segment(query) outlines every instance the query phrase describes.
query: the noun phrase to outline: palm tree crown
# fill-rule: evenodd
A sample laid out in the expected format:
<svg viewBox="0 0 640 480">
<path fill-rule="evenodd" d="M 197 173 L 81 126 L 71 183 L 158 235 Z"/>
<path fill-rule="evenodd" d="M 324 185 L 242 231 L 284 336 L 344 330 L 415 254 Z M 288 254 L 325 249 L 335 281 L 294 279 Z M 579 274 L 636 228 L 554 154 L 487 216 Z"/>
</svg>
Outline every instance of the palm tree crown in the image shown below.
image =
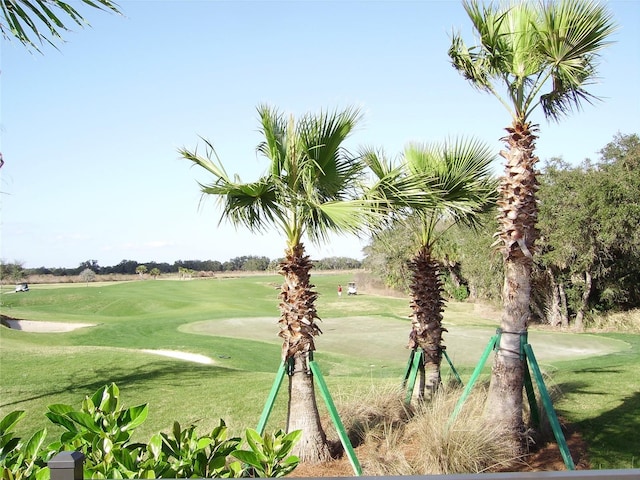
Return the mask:
<svg viewBox="0 0 640 480">
<path fill-rule="evenodd" d="M 323 112 L 319 115 L 304 115 L 297 123 L 268 106 L 260 106 L 258 110 L 260 121 L 260 131 L 264 138 L 256 150 L 270 161 L 266 173 L 255 182 L 244 183 L 237 177 L 231 178 L 217 158 L 212 145 L 206 141 L 207 151 L 204 157 L 183 149 L 180 154 L 214 175 L 214 182 L 201 186 L 202 193 L 216 195 L 223 205 L 222 217 L 237 225 L 244 225 L 255 233 L 275 228 L 286 236 L 288 249 L 300 244 L 305 233 L 315 244 L 326 240 L 330 232 L 357 233 L 366 216 L 363 203 L 355 199 L 355 188 L 363 172 L 363 165 L 342 146 L 361 116 L 357 110 L 352 109 L 331 113 Z"/>
<path fill-rule="evenodd" d="M 464 0 L 464 7 L 479 37 L 479 45 L 468 48 L 457 33 L 453 36 L 449 53 L 453 65 L 475 88 L 493 93 L 510 112 L 515 122 L 525 124 L 538 105 L 542 106 L 545 116 L 556 121 L 562 116 L 580 108 L 583 102 L 591 103 L 596 98 L 584 89 L 596 80 L 596 68 L 600 50 L 609 44 L 608 38 L 616 28 L 612 16 L 603 5 L 587 0 L 563 0 L 558 2 L 544 1 L 538 7 L 532 2 L 516 2 L 483 6 L 473 0 Z"/>
</svg>

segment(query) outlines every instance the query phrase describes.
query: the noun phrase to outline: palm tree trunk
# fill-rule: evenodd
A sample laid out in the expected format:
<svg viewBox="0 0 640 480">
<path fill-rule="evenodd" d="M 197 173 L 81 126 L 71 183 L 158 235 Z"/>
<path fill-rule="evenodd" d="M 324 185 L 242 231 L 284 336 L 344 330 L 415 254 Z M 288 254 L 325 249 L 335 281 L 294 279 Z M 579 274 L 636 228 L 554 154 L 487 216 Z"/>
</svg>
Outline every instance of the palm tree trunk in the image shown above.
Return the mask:
<svg viewBox="0 0 640 480">
<path fill-rule="evenodd" d="M 533 153 L 536 137 L 529 125 L 514 122 L 513 126 L 507 129 L 508 135 L 502 139 L 507 143 L 508 151 L 500 153 L 506 159 L 505 174 L 500 183 L 499 218 L 500 229 L 498 242 L 504 258 L 503 313 L 501 321 L 501 334 L 494 362 L 489 390 L 487 414 L 490 419 L 512 437 L 514 449 L 519 450 L 524 429 L 523 416 L 524 361 L 521 355 L 521 343 L 527 331 L 530 308 L 532 258 L 535 242 L 539 235 L 536 225 L 537 207 L 535 195 L 538 188 L 534 166 L 538 159 Z"/>
<path fill-rule="evenodd" d="M 519 449 L 521 434 L 524 430 L 523 417 L 523 398 L 524 360 L 521 356 L 521 342 L 522 336 L 527 330 L 527 320 L 529 316 L 530 276 L 531 268 L 523 262 L 506 261 L 505 266 L 505 278 L 503 288 L 503 312 L 500 326 L 501 334 L 493 365 L 487 404 L 487 414 L 492 424 L 500 425 L 513 439 L 515 450 Z"/>
<path fill-rule="evenodd" d="M 421 380 L 418 394 L 418 398 L 424 398 L 425 389 L 430 397 L 439 387 L 441 383 L 440 367 L 442 358 L 442 333 L 446 331 L 442 326 L 442 314 L 444 303 L 442 296 L 443 288 L 439 273 L 438 263 L 432 259 L 429 247 L 423 247 L 409 263 L 409 267 L 413 274 L 412 282 L 410 286 L 412 299 L 411 304 L 412 312 L 412 329 L 409 347 L 413 348 L 420 347 L 424 353 L 423 365 L 424 371 L 424 382 L 422 379 L 423 371 L 421 367 Z"/>
<path fill-rule="evenodd" d="M 303 434 L 301 439 L 296 446 L 293 453 L 298 456 L 302 462 L 317 463 L 329 460 L 330 456 L 326 435 L 322 427 L 316 401 L 313 375 L 308 366 L 309 354 L 300 352 L 293 356 L 293 371 L 289 376 L 289 396 L 287 422 L 287 432 L 302 430 Z"/>
<path fill-rule="evenodd" d="M 280 296 L 281 300 L 280 305 L 281 316 L 279 321 L 280 331 L 279 336 L 283 338 L 282 356 L 283 362 L 293 358 L 293 367 L 289 375 L 289 395 L 287 425 L 287 431 L 302 430 L 303 434 L 294 451 L 303 462 L 316 463 L 328 460 L 330 456 L 326 435 L 321 424 L 316 400 L 313 377 L 309 365 L 310 356 L 315 349 L 313 337 L 322 333 L 315 322 L 318 318 L 315 306 L 317 295 L 310 281 L 311 260 L 304 253 L 304 246 L 300 244 L 285 252 L 285 258 L 280 265 L 280 272 L 284 278 Z"/>
</svg>

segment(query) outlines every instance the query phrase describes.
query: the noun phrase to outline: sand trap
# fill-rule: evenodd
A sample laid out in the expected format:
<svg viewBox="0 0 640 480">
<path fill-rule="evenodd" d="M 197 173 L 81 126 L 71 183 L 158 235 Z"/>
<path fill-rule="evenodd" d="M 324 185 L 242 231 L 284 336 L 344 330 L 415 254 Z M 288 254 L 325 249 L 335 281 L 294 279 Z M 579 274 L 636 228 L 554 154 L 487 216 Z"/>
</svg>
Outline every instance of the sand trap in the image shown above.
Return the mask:
<svg viewBox="0 0 640 480">
<path fill-rule="evenodd" d="M 165 350 L 157 350 L 145 349 L 141 351 L 146 353 L 164 356 L 197 363 L 204 364 L 212 364 L 213 360 L 208 357 L 203 355 L 184 352 L 179 351 Z"/>
<path fill-rule="evenodd" d="M 12 329 L 28 332 L 45 333 L 56 333 L 69 332 L 81 328 L 95 326 L 95 324 L 83 323 L 46 322 L 42 321 L 35 321 L 12 319 L 7 319 L 3 321 Z"/>
</svg>

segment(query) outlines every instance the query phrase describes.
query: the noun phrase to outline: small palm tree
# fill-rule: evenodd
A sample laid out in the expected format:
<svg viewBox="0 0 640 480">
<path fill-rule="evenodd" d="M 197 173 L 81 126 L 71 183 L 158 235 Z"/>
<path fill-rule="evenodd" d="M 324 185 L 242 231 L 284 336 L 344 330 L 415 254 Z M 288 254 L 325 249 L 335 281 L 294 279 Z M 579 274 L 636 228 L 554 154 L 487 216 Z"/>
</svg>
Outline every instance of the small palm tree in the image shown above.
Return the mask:
<svg viewBox="0 0 640 480">
<path fill-rule="evenodd" d="M 457 224 L 474 225 L 478 214 L 486 210 L 495 202 L 496 184 L 490 173 L 490 166 L 495 157 L 488 147 L 475 140 L 458 139 L 440 144 L 411 144 L 406 147 L 397 178 L 403 182 L 421 186 L 417 198 L 410 197 L 404 188 L 398 190 L 406 193 L 401 197 L 389 195 L 398 212 L 395 219 L 414 237 L 415 253 L 408 263 L 412 278 L 410 283 L 412 318 L 409 348 L 420 348 L 423 352 L 418 397 L 423 398 L 426 390 L 430 397 L 441 385 L 440 368 L 443 348 L 442 333 L 446 331 L 442 325 L 444 302 L 438 260 L 433 254 L 438 242 L 449 228 Z M 380 163 L 375 157 L 376 153 L 370 151 L 365 157 L 370 165 Z M 426 204 L 423 197 L 428 194 L 430 201 Z"/>
<path fill-rule="evenodd" d="M 500 184 L 498 244 L 504 259 L 503 312 L 500 343 L 494 363 L 489 396 L 489 416 L 517 436 L 523 427 L 522 416 L 522 393 L 524 365 L 519 354 L 521 339 L 526 332 L 529 313 L 532 258 L 539 233 L 536 227 L 537 208 L 536 199 L 537 183 L 534 166 L 538 159 L 534 154 L 537 126 L 531 123 L 532 113 L 540 106 L 546 118 L 555 121 L 597 98 L 585 90 L 595 80 L 598 57 L 615 28 L 611 15 L 604 6 L 590 0 L 567 0 L 536 2 L 520 1 L 482 6 L 475 0 L 462 2 L 479 38 L 479 45 L 468 48 L 458 34 L 453 36 L 449 54 L 453 65 L 476 89 L 493 94 L 509 112 L 512 120 L 505 137 L 506 150 L 500 153 L 506 159 L 505 172 Z"/>
<path fill-rule="evenodd" d="M 315 396 L 313 377 L 308 364 L 315 349 L 314 338 L 321 333 L 315 303 L 317 296 L 310 281 L 311 262 L 305 251 L 303 240 L 305 236 L 315 243 L 326 241 L 329 232 L 356 233 L 370 214 L 363 206 L 363 202 L 355 199 L 364 164 L 346 150 L 342 144 L 355 127 L 360 117 L 359 111 L 352 109 L 330 113 L 322 112 L 318 115 L 304 115 L 296 123 L 292 117 L 289 121 L 277 110 L 261 105 L 258 110 L 263 141 L 256 149 L 269 161 L 268 171 L 258 180 L 247 184 L 229 176 L 218 159 L 212 162 L 213 148 L 207 141 L 207 153 L 204 157 L 183 149 L 181 155 L 213 175 L 214 182 L 201 186 L 203 193 L 217 196 L 223 207 L 222 217 L 256 232 L 275 227 L 286 239 L 285 256 L 278 268 L 284 278 L 280 295 L 279 336 L 283 339 L 282 359 L 290 363 L 287 431 L 303 429 L 303 436 L 296 448 L 302 461 L 313 462 L 327 460 L 330 455 L 324 431 L 320 422 Z"/>
</svg>

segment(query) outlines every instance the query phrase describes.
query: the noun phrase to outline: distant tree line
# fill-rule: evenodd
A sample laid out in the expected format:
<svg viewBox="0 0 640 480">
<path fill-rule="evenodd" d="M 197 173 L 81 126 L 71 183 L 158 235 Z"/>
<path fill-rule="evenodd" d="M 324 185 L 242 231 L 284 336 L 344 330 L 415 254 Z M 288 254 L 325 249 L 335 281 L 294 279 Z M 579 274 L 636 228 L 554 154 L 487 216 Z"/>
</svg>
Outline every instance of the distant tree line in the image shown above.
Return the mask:
<svg viewBox="0 0 640 480">
<path fill-rule="evenodd" d="M 224 262 L 213 260 L 178 260 L 173 263 L 151 261 L 147 262 L 140 262 L 133 260 L 124 260 L 113 266 L 100 266 L 97 260 L 93 259 L 82 262 L 76 268 L 50 267 L 24 268 L 24 263 L 18 261 L 8 262 L 0 261 L 0 276 L 3 283 L 20 281 L 31 275 L 76 276 L 84 272 L 90 271 L 97 275 L 121 274 L 126 275 L 141 275 L 148 274 L 155 277 L 164 274 L 178 273 L 184 276 L 188 271 L 192 275 L 196 272 L 262 271 L 276 271 L 282 259 L 270 259 L 265 256 L 259 256 L 248 255 L 233 258 Z M 329 257 L 314 262 L 314 267 L 320 270 L 344 270 L 361 268 L 362 262 L 356 259 L 347 257 Z"/>
</svg>

